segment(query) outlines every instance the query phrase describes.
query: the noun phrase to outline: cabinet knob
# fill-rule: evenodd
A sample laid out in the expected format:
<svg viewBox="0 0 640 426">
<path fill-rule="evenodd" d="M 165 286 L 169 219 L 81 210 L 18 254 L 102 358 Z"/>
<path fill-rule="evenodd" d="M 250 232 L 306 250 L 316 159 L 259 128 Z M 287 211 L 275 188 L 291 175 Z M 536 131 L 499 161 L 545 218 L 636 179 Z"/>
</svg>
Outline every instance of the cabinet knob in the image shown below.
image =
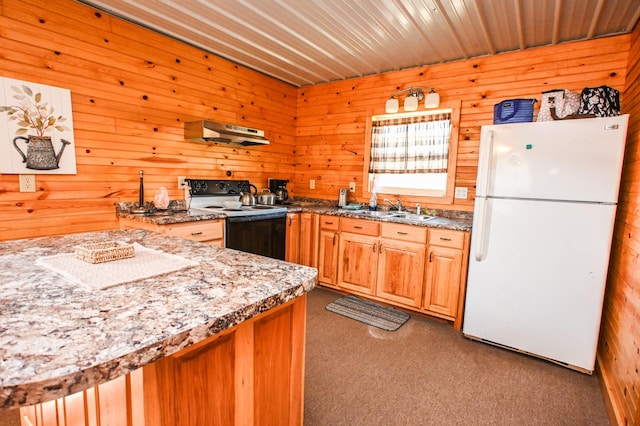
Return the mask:
<svg viewBox="0 0 640 426">
<path fill-rule="evenodd" d="M 363 227 L 358 225 L 354 225 L 354 228 L 357 229 L 363 229 Z"/>
<path fill-rule="evenodd" d="M 440 240 L 447 241 L 451 241 L 451 238 L 448 238 L 440 237 Z"/>
<path fill-rule="evenodd" d="M 192 232 L 191 235 L 194 236 L 198 236 L 203 234 L 203 232 L 201 231 L 199 232 Z"/>
<path fill-rule="evenodd" d="M 373 248 L 372 252 L 373 250 L 374 254 L 377 250 L 377 243 L 374 243 Z"/>
<path fill-rule="evenodd" d="M 402 235 L 408 235 L 408 233 L 406 232 L 397 231 L 397 234 Z"/>
<path fill-rule="evenodd" d="M 333 222 L 325 221 L 325 224 L 329 225 L 333 225 Z"/>
</svg>

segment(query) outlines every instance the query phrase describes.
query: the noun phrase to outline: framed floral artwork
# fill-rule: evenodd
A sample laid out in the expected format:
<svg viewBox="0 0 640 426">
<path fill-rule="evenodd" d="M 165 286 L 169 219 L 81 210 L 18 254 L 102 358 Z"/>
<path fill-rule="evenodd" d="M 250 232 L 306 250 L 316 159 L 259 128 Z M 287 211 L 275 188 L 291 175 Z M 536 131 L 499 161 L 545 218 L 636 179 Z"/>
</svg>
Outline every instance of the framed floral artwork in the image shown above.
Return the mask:
<svg viewBox="0 0 640 426">
<path fill-rule="evenodd" d="M 70 90 L 36 83 L 0 77 L 0 174 L 76 174 L 76 165 L 71 98 Z"/>
</svg>

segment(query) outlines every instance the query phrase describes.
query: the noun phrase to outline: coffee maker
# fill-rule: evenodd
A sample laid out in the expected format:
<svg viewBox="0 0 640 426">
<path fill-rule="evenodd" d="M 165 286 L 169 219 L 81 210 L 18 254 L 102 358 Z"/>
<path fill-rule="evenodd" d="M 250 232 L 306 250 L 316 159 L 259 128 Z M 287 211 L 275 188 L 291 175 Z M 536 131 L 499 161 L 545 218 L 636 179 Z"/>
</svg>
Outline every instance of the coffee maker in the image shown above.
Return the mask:
<svg viewBox="0 0 640 426">
<path fill-rule="evenodd" d="M 287 178 L 286 180 L 280 179 L 273 179 L 269 178 L 268 181 L 269 190 L 276 195 L 276 204 L 288 204 L 288 191 L 286 190 L 286 186 L 289 181 Z"/>
</svg>

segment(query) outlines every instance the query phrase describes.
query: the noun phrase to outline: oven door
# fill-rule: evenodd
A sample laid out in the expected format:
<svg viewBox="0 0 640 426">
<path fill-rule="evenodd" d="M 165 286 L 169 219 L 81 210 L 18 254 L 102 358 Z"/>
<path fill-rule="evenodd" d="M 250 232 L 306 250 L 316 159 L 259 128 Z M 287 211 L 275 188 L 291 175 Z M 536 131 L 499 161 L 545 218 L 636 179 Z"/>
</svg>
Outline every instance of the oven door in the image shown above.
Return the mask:
<svg viewBox="0 0 640 426">
<path fill-rule="evenodd" d="M 225 247 L 239 250 L 264 256 L 284 260 L 285 258 L 286 218 L 286 212 L 273 213 L 247 216 L 235 216 L 226 218 L 226 242 Z"/>
</svg>

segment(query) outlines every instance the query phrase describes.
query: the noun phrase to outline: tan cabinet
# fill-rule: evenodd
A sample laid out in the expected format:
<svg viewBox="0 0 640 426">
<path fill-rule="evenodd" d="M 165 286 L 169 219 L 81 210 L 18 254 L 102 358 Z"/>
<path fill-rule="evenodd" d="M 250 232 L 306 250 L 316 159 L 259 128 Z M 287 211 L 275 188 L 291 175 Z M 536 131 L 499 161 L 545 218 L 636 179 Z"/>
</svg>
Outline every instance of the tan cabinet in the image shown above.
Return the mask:
<svg viewBox="0 0 640 426">
<path fill-rule="evenodd" d="M 300 255 L 300 213 L 287 213 L 286 224 L 285 260 L 294 263 L 299 263 Z"/>
<path fill-rule="evenodd" d="M 431 229 L 429 233 L 428 243 L 425 290 L 423 301 L 423 309 L 432 314 L 453 321 L 455 329 L 460 329 L 462 324 L 462 316 L 464 296 L 466 285 L 466 270 L 469 233 L 459 231 L 436 229 Z"/>
<path fill-rule="evenodd" d="M 306 266 L 317 267 L 318 234 L 318 214 L 315 213 L 303 212 L 300 217 L 300 232 L 299 255 L 299 263 Z"/>
<path fill-rule="evenodd" d="M 421 304 L 425 261 L 425 245 L 427 232 L 426 228 L 395 224 L 383 223 L 381 227 L 381 236 L 378 247 L 379 257 L 376 295 L 387 300 L 409 306 L 419 308 Z"/>
<path fill-rule="evenodd" d="M 224 247 L 224 219 L 220 219 L 197 221 L 163 225 L 158 225 L 130 219 L 122 218 L 119 221 L 121 229 L 142 229 L 196 241 L 204 242 L 215 246 Z"/>
<path fill-rule="evenodd" d="M 338 287 L 344 289 L 372 296 L 385 301 L 417 308 L 421 305 L 425 260 L 426 228 L 353 219 L 341 219 L 338 276 Z"/>
<path fill-rule="evenodd" d="M 334 287 L 336 286 L 337 282 L 338 253 L 339 243 L 339 218 L 333 216 L 323 215 L 319 215 L 319 241 L 318 264 L 318 281 L 323 284 Z"/>
<path fill-rule="evenodd" d="M 342 232 L 340 236 L 338 272 L 338 287 L 360 293 L 370 295 L 374 295 L 376 287 L 378 255 L 378 244 L 379 238 L 367 235 L 348 233 Z"/>
<path fill-rule="evenodd" d="M 313 251 L 313 243 L 317 248 L 318 282 L 322 285 L 424 313 L 451 321 L 456 329 L 461 329 L 464 304 L 469 238 L 469 232 L 325 215 L 315 215 L 317 220 L 309 219 L 307 229 L 317 226 L 316 239 L 311 235 L 305 236 L 305 220 L 301 219 L 301 233 L 300 260 L 304 265 L 303 258 L 312 256 L 302 254 L 304 250 Z"/>
</svg>

